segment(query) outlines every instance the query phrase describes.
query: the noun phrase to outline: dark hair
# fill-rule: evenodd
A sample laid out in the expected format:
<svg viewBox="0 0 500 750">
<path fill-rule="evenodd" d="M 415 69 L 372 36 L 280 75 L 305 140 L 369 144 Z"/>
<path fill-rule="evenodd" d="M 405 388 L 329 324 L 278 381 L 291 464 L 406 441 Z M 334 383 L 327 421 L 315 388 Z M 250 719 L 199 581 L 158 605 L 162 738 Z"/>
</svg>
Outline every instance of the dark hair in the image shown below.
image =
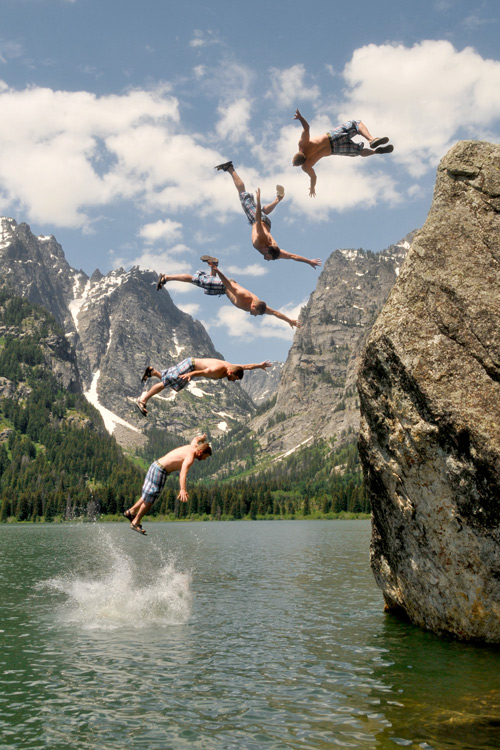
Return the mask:
<svg viewBox="0 0 500 750">
<path fill-rule="evenodd" d="M 299 151 L 293 157 L 292 162 L 293 166 L 300 166 L 304 164 L 306 160 L 306 157 L 304 153 Z"/>
<path fill-rule="evenodd" d="M 260 300 L 256 303 L 255 302 L 254 308 L 257 313 L 257 314 L 261 315 L 265 313 L 267 308 L 267 304 L 264 301 Z"/>
<path fill-rule="evenodd" d="M 267 254 L 271 257 L 272 260 L 275 260 L 279 258 L 280 254 L 280 248 L 276 245 L 271 245 L 273 246 L 268 246 L 266 250 Z"/>
<path fill-rule="evenodd" d="M 244 372 L 243 368 L 240 366 L 236 366 L 238 367 L 231 368 L 231 371 L 233 375 L 234 375 L 240 380 L 243 378 Z"/>
<path fill-rule="evenodd" d="M 212 450 L 211 446 L 207 443 L 202 443 L 198 450 L 198 457 L 200 457 L 204 455 L 211 456 L 212 454 Z"/>
</svg>

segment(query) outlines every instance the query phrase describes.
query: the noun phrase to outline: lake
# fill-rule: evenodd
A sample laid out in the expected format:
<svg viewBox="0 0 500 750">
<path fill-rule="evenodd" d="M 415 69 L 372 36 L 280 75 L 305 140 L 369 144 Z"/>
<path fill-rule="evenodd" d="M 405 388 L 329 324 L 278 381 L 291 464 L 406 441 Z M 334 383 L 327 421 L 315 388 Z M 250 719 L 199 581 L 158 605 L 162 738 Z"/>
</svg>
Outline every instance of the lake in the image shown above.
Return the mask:
<svg viewBox="0 0 500 750">
<path fill-rule="evenodd" d="M 114 750 L 230 750 L 357 748 L 364 750 L 404 747 L 422 750 L 497 750 L 500 746 L 500 676 L 498 648 L 477 646 L 439 638 L 383 613 L 383 600 L 369 568 L 370 521 L 292 521 L 177 523 L 147 523 L 147 538 L 131 532 L 127 524 L 0 525 L 1 600 L 0 605 L 0 747 L 4 750 L 39 749 Z"/>
</svg>

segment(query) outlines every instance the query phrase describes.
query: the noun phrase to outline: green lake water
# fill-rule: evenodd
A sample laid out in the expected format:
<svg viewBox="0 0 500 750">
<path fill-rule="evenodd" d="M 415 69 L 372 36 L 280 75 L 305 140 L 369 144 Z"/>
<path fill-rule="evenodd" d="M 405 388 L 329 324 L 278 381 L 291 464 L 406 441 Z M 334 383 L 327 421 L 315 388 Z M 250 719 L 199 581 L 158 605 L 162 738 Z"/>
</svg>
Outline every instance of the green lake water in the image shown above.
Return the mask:
<svg viewBox="0 0 500 750">
<path fill-rule="evenodd" d="M 146 522 L 147 538 L 134 534 L 126 524 L 0 525 L 0 567 L 3 587 L 0 603 L 0 747 L 4 750 L 38 749 L 127 750 L 330 748 L 450 750 L 498 750 L 500 746 L 500 650 L 442 639 L 386 615 L 368 561 L 370 526 L 368 521 L 308 521 L 163 524 Z"/>
</svg>

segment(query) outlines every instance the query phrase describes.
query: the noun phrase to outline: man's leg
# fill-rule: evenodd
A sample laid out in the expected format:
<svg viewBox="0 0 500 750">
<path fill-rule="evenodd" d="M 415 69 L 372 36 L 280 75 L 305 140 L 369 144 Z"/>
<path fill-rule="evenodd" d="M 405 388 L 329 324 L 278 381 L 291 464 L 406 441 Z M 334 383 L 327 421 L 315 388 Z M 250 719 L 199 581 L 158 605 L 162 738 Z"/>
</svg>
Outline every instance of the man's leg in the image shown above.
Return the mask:
<svg viewBox="0 0 500 750">
<path fill-rule="evenodd" d="M 226 163 L 222 164 L 215 167 L 216 170 L 226 172 L 230 174 L 232 178 L 238 193 L 246 192 L 244 183 L 243 182 L 235 170 L 231 161 Z"/>
<path fill-rule="evenodd" d="M 262 212 L 266 215 L 270 214 L 278 204 L 283 199 L 284 195 L 284 193 L 282 194 L 278 193 L 275 199 L 270 203 L 262 207 Z"/>
<path fill-rule="evenodd" d="M 154 385 L 150 390 L 145 393 L 141 395 L 138 402 L 144 407 L 149 399 L 161 392 L 165 387 L 165 386 L 161 380 L 160 382 Z"/>
<path fill-rule="evenodd" d="M 232 165 L 226 171 L 231 175 L 234 184 L 239 194 L 240 193 L 246 192 L 245 185 L 240 177 Z"/>
<path fill-rule="evenodd" d="M 378 147 L 388 143 L 389 139 L 388 137 L 373 137 L 364 123 L 360 121 L 358 125 L 358 133 L 369 141 L 370 149 L 363 149 L 360 153 L 361 156 L 369 156 L 375 153 L 391 153 L 392 148 L 390 152 L 387 147 L 385 151 L 375 151 Z"/>
<path fill-rule="evenodd" d="M 175 274 L 177 275 L 171 274 L 172 275 L 166 274 L 161 274 L 157 286 L 157 290 L 160 290 L 167 282 L 172 281 L 179 281 L 188 283 L 192 283 L 192 275 L 188 274 Z"/>
<path fill-rule="evenodd" d="M 131 523 L 132 525 L 136 526 L 140 526 L 142 517 L 151 509 L 153 503 L 146 503 L 141 497 L 139 501 L 132 507 L 131 512 L 136 505 L 139 506 L 136 513 L 135 517 Z"/>
</svg>

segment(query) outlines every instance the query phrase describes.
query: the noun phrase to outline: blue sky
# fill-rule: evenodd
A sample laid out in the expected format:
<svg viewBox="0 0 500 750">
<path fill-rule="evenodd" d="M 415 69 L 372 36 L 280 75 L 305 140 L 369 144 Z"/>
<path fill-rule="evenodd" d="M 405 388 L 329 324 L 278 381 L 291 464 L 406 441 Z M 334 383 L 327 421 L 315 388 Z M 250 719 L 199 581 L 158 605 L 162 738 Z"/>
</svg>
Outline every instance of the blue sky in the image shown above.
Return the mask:
<svg viewBox="0 0 500 750">
<path fill-rule="evenodd" d="M 437 164 L 452 144 L 461 139 L 500 140 L 500 10 L 498 0 L 421 0 L 420 4 L 397 0 L 339 5 L 331 0 L 244 3 L 237 0 L 26 0 L 0 0 L 0 214 L 29 223 L 36 234 L 55 234 L 71 265 L 88 273 L 135 265 L 170 273 L 193 272 L 201 266 L 200 254 L 217 254 L 222 268 L 274 308 L 295 317 L 314 289 L 319 271 L 292 261 L 265 262 L 250 243 L 250 232 L 229 175 L 214 173 L 213 165 L 231 158 L 250 192 L 260 186 L 264 202 L 272 200 L 277 182 L 285 186 L 286 197 L 273 214 L 273 235 L 283 249 L 323 261 L 337 248 L 383 249 L 424 223 L 431 202 Z M 215 344 L 227 359 L 238 362 L 285 359 L 294 333 L 289 326 L 268 316 L 254 318 L 188 284 L 167 285 L 176 304 L 204 322 Z M 317 164 L 317 198 L 308 197 L 308 177 L 290 165 L 301 130 L 293 115 L 297 106 L 309 121 L 314 136 L 349 118 L 361 118 L 374 135 L 389 135 L 396 151 L 390 156 L 365 159 L 327 158 Z"/>
</svg>

